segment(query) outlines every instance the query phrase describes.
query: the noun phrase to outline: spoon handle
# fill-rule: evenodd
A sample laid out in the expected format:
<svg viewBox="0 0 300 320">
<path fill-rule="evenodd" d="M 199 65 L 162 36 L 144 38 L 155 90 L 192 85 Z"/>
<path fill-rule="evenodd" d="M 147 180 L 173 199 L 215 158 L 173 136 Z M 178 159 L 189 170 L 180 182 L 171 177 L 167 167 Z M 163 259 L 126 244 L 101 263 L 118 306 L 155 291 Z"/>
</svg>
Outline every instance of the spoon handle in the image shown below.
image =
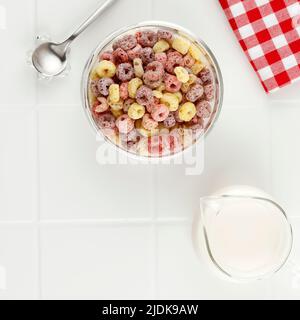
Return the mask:
<svg viewBox="0 0 300 320">
<path fill-rule="evenodd" d="M 106 0 L 87 20 L 83 22 L 80 26 L 65 42 L 65 44 L 69 44 L 68 45 L 74 40 L 91 24 L 96 20 L 97 20 L 99 16 L 101 16 L 103 12 L 107 9 L 118 0 Z"/>
</svg>

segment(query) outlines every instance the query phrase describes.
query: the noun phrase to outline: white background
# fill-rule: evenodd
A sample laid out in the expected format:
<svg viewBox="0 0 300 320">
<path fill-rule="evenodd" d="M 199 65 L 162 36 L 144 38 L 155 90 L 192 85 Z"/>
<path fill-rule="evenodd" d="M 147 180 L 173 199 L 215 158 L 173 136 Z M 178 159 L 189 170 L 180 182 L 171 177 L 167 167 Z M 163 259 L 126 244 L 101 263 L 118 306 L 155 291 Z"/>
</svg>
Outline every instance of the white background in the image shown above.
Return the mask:
<svg viewBox="0 0 300 320">
<path fill-rule="evenodd" d="M 299 138 L 300 134 L 300 90 L 297 84 L 270 96 L 266 95 L 237 42 L 217 1 L 175 0 L 119 0 L 115 7 L 94 25 L 74 44 L 72 54 L 72 70 L 68 78 L 47 84 L 37 82 L 35 74 L 26 66 L 26 52 L 34 47 L 34 37 L 38 34 L 47 34 L 60 41 L 98 5 L 100 0 L 0 0 L 0 85 L 0 299 L 23 298 L 101 298 L 234 299 L 291 299 L 300 297 L 300 265 L 283 271 L 270 280 L 249 285 L 238 285 L 222 282 L 209 273 L 193 252 L 191 241 L 191 218 L 198 206 L 200 196 L 207 195 L 221 187 L 233 184 L 246 184 L 258 187 L 272 194 L 287 211 L 294 227 L 295 237 L 294 262 L 299 262 L 300 203 L 299 198 L 300 164 Z M 91 51 L 103 38 L 116 29 L 138 22 L 152 19 L 174 22 L 191 30 L 205 40 L 217 57 L 223 72 L 226 89 L 224 108 L 217 126 L 206 140 L 205 171 L 201 176 L 185 176 L 185 166 L 99 166 L 95 159 L 97 144 L 83 113 L 80 100 L 80 79 L 84 65 Z"/>
</svg>

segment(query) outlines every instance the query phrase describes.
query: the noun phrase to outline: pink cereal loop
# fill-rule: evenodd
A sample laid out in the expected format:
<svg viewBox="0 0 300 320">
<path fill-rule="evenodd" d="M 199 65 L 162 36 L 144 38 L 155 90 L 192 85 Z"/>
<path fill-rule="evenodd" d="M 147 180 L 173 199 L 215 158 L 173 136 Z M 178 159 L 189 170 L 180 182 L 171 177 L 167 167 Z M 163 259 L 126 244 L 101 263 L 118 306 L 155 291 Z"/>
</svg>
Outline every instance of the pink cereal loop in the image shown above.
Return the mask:
<svg viewBox="0 0 300 320">
<path fill-rule="evenodd" d="M 145 129 L 150 131 L 156 129 L 158 126 L 158 122 L 151 118 L 150 114 L 145 114 L 142 121 L 142 124 Z"/>
<path fill-rule="evenodd" d="M 124 100 L 128 99 L 129 95 L 128 88 L 128 82 L 125 82 L 121 84 L 120 87 L 120 96 L 122 100 Z"/>
<path fill-rule="evenodd" d="M 162 122 L 166 120 L 168 117 L 170 112 L 168 108 L 168 107 L 163 104 L 161 104 L 159 105 L 154 107 L 152 111 L 151 115 L 154 120 L 158 122 Z"/>
<path fill-rule="evenodd" d="M 134 121 L 130 119 L 128 115 L 123 115 L 119 117 L 116 122 L 116 125 L 119 130 L 120 133 L 127 134 L 133 130 L 134 128 Z"/>
</svg>

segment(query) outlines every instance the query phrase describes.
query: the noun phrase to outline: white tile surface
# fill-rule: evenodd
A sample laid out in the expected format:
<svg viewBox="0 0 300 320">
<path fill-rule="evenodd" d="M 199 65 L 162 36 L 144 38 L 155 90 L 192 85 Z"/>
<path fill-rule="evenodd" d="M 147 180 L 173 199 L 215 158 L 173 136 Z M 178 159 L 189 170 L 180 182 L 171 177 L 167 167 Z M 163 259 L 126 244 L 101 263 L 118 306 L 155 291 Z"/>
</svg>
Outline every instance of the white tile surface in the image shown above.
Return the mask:
<svg viewBox="0 0 300 320">
<path fill-rule="evenodd" d="M 286 209 L 289 215 L 297 216 L 300 217 L 299 185 L 300 169 L 299 165 L 300 161 L 300 150 L 296 141 L 300 134 L 300 130 L 298 121 L 300 114 L 299 103 L 291 104 L 284 102 L 278 102 L 272 106 L 272 135 L 273 183 L 273 192 L 278 200 Z"/>
<path fill-rule="evenodd" d="M 261 299 L 266 299 L 270 298 L 269 282 L 267 281 L 243 285 L 226 282 L 213 276 L 201 260 L 197 256 L 192 247 L 191 232 L 191 224 L 181 226 L 163 226 L 158 229 L 158 295 L 160 299 L 214 299 L 218 300 Z"/>
<path fill-rule="evenodd" d="M 1 149 L 0 156 L 0 221 L 15 220 L 30 220 L 36 215 L 36 165 L 37 161 L 36 146 L 36 116 L 34 112 L 19 110 L 12 111 L 0 112 L 0 145 Z"/>
<path fill-rule="evenodd" d="M 212 191 L 230 185 L 251 185 L 270 192 L 271 174 L 271 145 L 270 147 L 271 132 L 270 109 L 267 104 L 263 107 L 244 107 L 224 110 L 214 131 L 212 131 L 206 142 L 206 164 L 204 176 L 207 188 L 208 187 L 207 191 Z"/>
<path fill-rule="evenodd" d="M 204 170 L 202 174 L 198 176 L 186 176 L 185 171 L 185 166 L 180 167 L 176 166 L 163 167 L 158 170 L 157 208 L 159 217 L 191 217 L 193 213 L 198 207 L 200 197 L 216 192 L 218 189 L 233 185 L 251 185 L 270 192 L 271 174 L 271 147 L 269 142 L 271 137 L 271 130 L 270 111 L 268 107 L 261 108 L 245 107 L 224 109 L 216 127 L 207 138 L 205 145 L 205 155 Z M 164 190 L 168 190 L 168 197 Z"/>
<path fill-rule="evenodd" d="M 90 298 L 243 299 L 299 299 L 300 275 L 299 258 L 300 210 L 298 190 L 300 154 L 297 147 L 300 94 L 298 83 L 267 96 L 234 36 L 217 1 L 171 0 L 121 0 L 74 43 L 71 58 L 72 70 L 68 78 L 47 83 L 37 82 L 34 74 L 26 64 L 26 52 L 31 49 L 36 35 L 49 35 L 56 40 L 62 40 L 99 4 L 98 0 L 81 1 L 77 0 L 1 0 L 0 5 L 0 38 L 4 44 L 1 48 L 0 79 L 0 299 L 19 298 Z M 83 68 L 92 49 L 112 31 L 137 22 L 150 19 L 170 21 L 192 30 L 209 45 L 219 61 L 225 81 L 225 101 L 221 116 L 215 128 L 206 140 L 204 158 L 204 173 L 199 176 L 186 176 L 186 166 L 99 165 L 96 161 L 97 142 L 89 127 L 80 105 L 80 81 Z M 294 226 L 295 244 L 290 266 L 269 281 L 244 286 L 222 282 L 209 273 L 201 260 L 196 257 L 191 244 L 190 218 L 198 208 L 199 197 L 231 184 L 249 184 L 265 190 L 273 195 L 286 209 Z"/>
<path fill-rule="evenodd" d="M 0 78 L 1 88 L 0 103 L 0 107 L 4 107 L 16 105 L 27 107 L 35 103 L 36 98 L 35 75 L 26 63 L 27 57 L 27 52 L 33 49 L 34 43 L 35 14 L 34 5 L 34 0 L 2 0 L 0 4 L 2 14 L 1 19 L 0 38 L 3 45 L 1 45 Z"/>
<path fill-rule="evenodd" d="M 0 227 L 0 300 L 30 299 L 34 299 L 38 298 L 38 262 L 37 255 L 36 230 L 29 225 L 14 225 L 1 224 Z"/>
<path fill-rule="evenodd" d="M 42 228 L 42 297 L 46 299 L 50 298 L 99 299 L 151 299 L 153 294 L 153 261 L 151 245 L 151 228 L 141 226 L 133 227 L 113 227 L 99 228 L 95 226 L 79 227 L 48 227 Z"/>
<path fill-rule="evenodd" d="M 40 113 L 40 148 L 41 170 L 41 214 L 43 219 L 87 219 L 91 218 L 114 219 L 143 218 L 151 217 L 152 192 L 153 188 L 152 179 L 152 168 L 144 165 L 101 165 L 96 162 L 96 155 L 98 144 L 88 125 L 81 107 L 73 108 L 61 108 L 57 110 L 45 107 Z"/>
</svg>

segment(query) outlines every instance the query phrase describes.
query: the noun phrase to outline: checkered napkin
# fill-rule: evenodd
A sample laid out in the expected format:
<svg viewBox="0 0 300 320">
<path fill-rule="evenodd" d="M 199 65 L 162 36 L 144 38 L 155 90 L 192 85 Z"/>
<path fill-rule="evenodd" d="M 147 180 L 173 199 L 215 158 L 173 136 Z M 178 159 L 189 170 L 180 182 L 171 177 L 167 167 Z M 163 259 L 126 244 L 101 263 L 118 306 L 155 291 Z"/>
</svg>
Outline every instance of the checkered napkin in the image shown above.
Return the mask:
<svg viewBox="0 0 300 320">
<path fill-rule="evenodd" d="M 252 65 L 259 77 L 267 93 L 273 92 L 286 85 L 300 80 L 300 0 L 219 0 L 234 31 L 241 45 Z"/>
</svg>

